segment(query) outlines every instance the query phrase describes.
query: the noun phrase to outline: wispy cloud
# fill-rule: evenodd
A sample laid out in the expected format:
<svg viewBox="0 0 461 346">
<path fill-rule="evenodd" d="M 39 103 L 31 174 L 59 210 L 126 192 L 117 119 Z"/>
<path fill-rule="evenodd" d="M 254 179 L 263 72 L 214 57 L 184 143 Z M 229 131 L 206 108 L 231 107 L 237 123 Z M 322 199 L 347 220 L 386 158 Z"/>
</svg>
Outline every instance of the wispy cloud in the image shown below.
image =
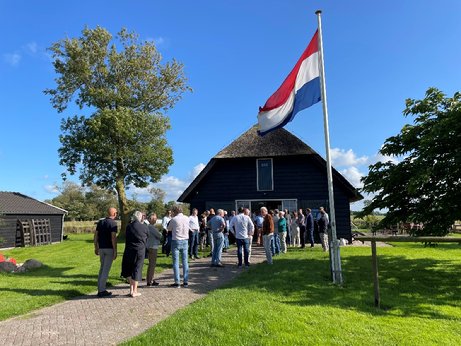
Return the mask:
<svg viewBox="0 0 461 346">
<path fill-rule="evenodd" d="M 20 53 L 14 52 L 16 53 L 9 53 L 3 54 L 3 61 L 12 66 L 17 66 L 19 63 L 22 57 Z"/>
<path fill-rule="evenodd" d="M 42 59 L 48 61 L 52 61 L 51 56 L 46 50 L 46 49 L 38 45 L 34 40 L 23 45 L 14 52 L 12 53 L 7 53 L 3 54 L 3 61 L 8 64 L 12 66 L 18 66 L 23 58 L 28 56 Z"/>
<path fill-rule="evenodd" d="M 57 185 L 55 184 L 48 184 L 43 187 L 45 191 L 49 193 L 56 194 L 60 193 L 60 192 Z"/>
<path fill-rule="evenodd" d="M 25 51 L 31 54 L 35 54 L 37 53 L 39 48 L 36 42 L 28 42 L 23 48 Z"/>
</svg>

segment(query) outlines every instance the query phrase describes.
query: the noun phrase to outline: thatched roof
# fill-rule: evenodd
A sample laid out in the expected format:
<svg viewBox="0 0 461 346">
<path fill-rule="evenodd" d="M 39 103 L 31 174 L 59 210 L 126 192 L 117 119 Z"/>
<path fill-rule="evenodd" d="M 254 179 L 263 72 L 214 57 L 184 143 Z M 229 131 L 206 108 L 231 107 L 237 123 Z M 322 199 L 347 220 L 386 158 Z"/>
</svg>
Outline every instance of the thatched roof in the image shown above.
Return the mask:
<svg viewBox="0 0 461 346">
<path fill-rule="evenodd" d="M 263 136 L 258 135 L 257 130 L 259 125 L 255 125 L 218 153 L 212 158 L 201 172 L 187 188 L 177 200 L 182 203 L 213 167 L 218 160 L 225 159 L 233 159 L 247 157 L 272 157 L 283 156 L 306 155 L 311 155 L 321 166 L 326 167 L 326 161 L 316 152 L 310 147 L 294 135 L 283 128 L 277 129 Z M 349 200 L 351 202 L 363 199 L 363 197 L 339 172 L 332 168 L 334 178 L 339 180 L 340 182 L 350 194 Z"/>
<path fill-rule="evenodd" d="M 213 157 L 215 158 L 228 158 L 251 157 L 259 157 L 264 156 L 269 157 L 293 155 L 314 154 L 316 152 L 298 138 L 283 128 L 280 128 L 269 133 L 264 136 L 259 136 L 257 132 L 258 125 L 256 124 Z"/>
</svg>

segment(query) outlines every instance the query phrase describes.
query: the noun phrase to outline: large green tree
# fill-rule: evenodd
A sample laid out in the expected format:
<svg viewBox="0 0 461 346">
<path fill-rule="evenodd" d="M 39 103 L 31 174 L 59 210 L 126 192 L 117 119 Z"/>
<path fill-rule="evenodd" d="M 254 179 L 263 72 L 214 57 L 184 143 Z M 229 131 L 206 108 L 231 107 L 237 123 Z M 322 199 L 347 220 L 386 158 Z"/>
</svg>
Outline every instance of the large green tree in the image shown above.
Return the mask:
<svg viewBox="0 0 461 346">
<path fill-rule="evenodd" d="M 58 187 L 60 194 L 51 200 L 50 203 L 67 211 L 66 219 L 71 220 L 87 220 L 87 212 L 89 208 L 85 202 L 85 192 L 83 187 L 76 183 L 69 181 L 65 181 L 62 186 Z"/>
<path fill-rule="evenodd" d="M 90 114 L 63 118 L 61 126 L 62 133 L 60 140 L 62 145 L 59 151 L 60 163 L 65 166 L 71 175 L 78 173 L 83 185 L 95 184 L 104 189 L 116 188 L 122 219 L 122 232 L 128 222 L 130 212 L 125 191 L 130 184 L 138 187 L 145 187 L 150 182 L 158 181 L 172 163 L 172 150 L 167 144 L 165 133 L 170 126 L 165 112 L 174 106 L 184 92 L 189 90 L 183 70 L 183 65 L 175 60 L 162 64 L 162 58 L 152 41 L 140 42 L 138 35 L 123 29 L 114 38 L 105 28 L 97 27 L 93 29 L 85 28 L 79 38 L 67 38 L 54 43 L 50 49 L 53 56 L 53 64 L 57 75 L 55 88 L 44 90 L 51 98 L 51 104 L 60 113 L 64 111 L 70 103 L 75 102 L 81 109 L 85 108 Z"/>
<path fill-rule="evenodd" d="M 461 219 L 461 95 L 458 91 L 453 97 L 446 97 L 439 89 L 429 88 L 423 100 L 407 99 L 404 115 L 414 117 L 413 123 L 405 125 L 398 134 L 387 139 L 380 151 L 382 155 L 398 157 L 399 161 L 378 162 L 370 167 L 369 174 L 361 180 L 365 183 L 362 191 L 375 194 L 370 204 L 364 207 L 362 215 L 370 214 L 374 209 L 388 209 L 386 216 L 382 221 L 381 225 L 389 225 L 401 222 L 422 222 L 424 226 L 423 230 L 415 231 L 414 235 L 446 235 L 454 221 Z"/>
</svg>

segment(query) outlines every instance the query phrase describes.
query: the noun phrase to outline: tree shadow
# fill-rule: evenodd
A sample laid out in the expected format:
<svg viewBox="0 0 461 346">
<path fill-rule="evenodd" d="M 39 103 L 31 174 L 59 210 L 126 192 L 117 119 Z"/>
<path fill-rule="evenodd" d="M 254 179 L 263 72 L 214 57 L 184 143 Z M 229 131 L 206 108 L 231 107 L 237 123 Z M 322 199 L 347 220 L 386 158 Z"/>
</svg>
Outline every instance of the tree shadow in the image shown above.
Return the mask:
<svg viewBox="0 0 461 346">
<path fill-rule="evenodd" d="M 449 261 L 429 259 L 411 259 L 401 256 L 392 256 L 378 255 L 381 299 L 381 309 L 375 309 L 374 304 L 374 290 L 371 266 L 371 258 L 367 256 L 348 256 L 342 259 L 343 273 L 345 280 L 343 287 L 336 286 L 331 283 L 329 263 L 328 258 L 308 259 L 277 258 L 273 266 L 259 265 L 253 268 L 250 273 L 245 273 L 227 286 L 228 287 L 272 292 L 279 295 L 284 303 L 302 306 L 313 305 L 322 305 L 362 311 L 376 315 L 384 315 L 389 314 L 401 316 L 413 316 L 443 319 L 452 319 L 453 317 L 443 312 L 442 306 L 461 307 L 461 299 L 457 293 L 461 284 L 461 279 L 458 275 L 461 269 L 461 265 Z"/>
</svg>

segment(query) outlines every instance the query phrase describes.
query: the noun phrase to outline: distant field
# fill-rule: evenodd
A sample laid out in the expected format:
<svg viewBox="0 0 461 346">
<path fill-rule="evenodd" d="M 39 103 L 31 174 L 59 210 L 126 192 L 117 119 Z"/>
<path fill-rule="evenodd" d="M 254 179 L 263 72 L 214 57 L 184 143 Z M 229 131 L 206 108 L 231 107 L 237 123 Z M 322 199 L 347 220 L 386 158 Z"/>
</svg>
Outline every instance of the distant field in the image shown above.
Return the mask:
<svg viewBox="0 0 461 346">
<path fill-rule="evenodd" d="M 81 233 L 93 233 L 96 227 L 97 220 L 94 221 L 65 221 L 64 224 L 64 234 Z M 119 228 L 120 228 L 121 221 L 117 221 Z"/>
</svg>

